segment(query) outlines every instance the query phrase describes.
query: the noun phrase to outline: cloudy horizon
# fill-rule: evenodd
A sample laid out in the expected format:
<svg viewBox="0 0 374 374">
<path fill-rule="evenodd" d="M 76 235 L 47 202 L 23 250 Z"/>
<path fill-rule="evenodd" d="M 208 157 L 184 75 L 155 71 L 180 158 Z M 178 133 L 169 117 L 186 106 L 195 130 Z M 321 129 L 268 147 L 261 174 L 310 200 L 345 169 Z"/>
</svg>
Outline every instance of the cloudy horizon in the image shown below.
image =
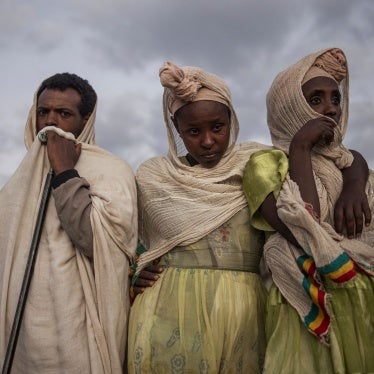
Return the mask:
<svg viewBox="0 0 374 374">
<path fill-rule="evenodd" d="M 104 2 L 83 0 L 51 1 L 3 0 L 0 5 L 0 44 L 2 52 L 0 63 L 1 99 L 0 108 L 0 135 L 2 142 L 0 153 L 0 187 L 9 179 L 26 153 L 23 142 L 24 127 L 34 92 L 41 81 L 54 73 L 67 71 L 75 73 L 89 80 L 98 94 L 98 112 L 96 122 L 96 140 L 98 145 L 126 160 L 135 171 L 141 162 L 153 156 L 167 154 L 167 142 L 161 107 L 162 91 L 157 72 L 166 59 L 180 65 L 198 66 L 222 77 L 228 82 L 241 125 L 239 141 L 256 141 L 270 145 L 266 119 L 265 96 L 275 75 L 305 55 L 326 47 L 341 47 L 347 55 L 350 72 L 350 119 L 345 145 L 362 153 L 370 167 L 374 168 L 373 128 L 374 122 L 374 90 L 373 86 L 374 60 L 374 3 L 370 0 L 332 0 L 328 1 L 272 0 L 257 1 L 253 0 L 189 0 L 108 0 Z"/>
</svg>

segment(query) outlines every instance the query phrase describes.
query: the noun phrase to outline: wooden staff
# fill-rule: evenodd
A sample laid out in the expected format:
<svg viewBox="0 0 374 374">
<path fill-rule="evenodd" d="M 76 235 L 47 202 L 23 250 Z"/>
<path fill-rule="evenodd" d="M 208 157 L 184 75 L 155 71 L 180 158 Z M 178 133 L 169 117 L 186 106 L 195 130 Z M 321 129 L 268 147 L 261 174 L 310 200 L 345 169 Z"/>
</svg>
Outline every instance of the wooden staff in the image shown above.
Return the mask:
<svg viewBox="0 0 374 374">
<path fill-rule="evenodd" d="M 21 325 L 24 311 L 33 273 L 39 243 L 45 215 L 51 190 L 51 183 L 53 176 L 53 170 L 51 169 L 47 175 L 44 187 L 33 235 L 28 258 L 24 275 L 20 293 L 9 340 L 2 370 L 2 374 L 9 374 L 11 371 L 13 360 L 16 348 Z"/>
</svg>

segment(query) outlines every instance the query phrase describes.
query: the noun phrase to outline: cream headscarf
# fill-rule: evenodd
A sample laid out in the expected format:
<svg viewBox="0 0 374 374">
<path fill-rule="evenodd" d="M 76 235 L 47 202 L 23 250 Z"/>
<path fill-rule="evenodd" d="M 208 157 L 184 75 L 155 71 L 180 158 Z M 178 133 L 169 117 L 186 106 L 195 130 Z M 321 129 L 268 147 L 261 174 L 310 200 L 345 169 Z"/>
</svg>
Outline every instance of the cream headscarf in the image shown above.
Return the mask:
<svg viewBox="0 0 374 374">
<path fill-rule="evenodd" d="M 89 182 L 92 203 L 90 220 L 93 232 L 93 263 L 76 249 L 62 227 L 56 211 L 53 195 L 50 197 L 36 262 L 13 365 L 13 372 L 31 373 L 63 371 L 73 373 L 122 373 L 126 347 L 127 319 L 129 306 L 128 291 L 128 260 L 134 256 L 137 240 L 137 216 L 135 180 L 130 167 L 120 159 L 94 145 L 94 132 L 95 108 L 77 141 L 82 143 L 82 151 L 75 169 Z M 46 147 L 36 138 L 36 95 L 25 127 L 25 142 L 28 152 L 15 173 L 0 192 L 0 362 L 3 362 L 18 298 L 46 174 L 50 168 Z M 71 139 L 73 135 L 51 126 L 48 131 L 54 131 L 61 136 Z"/>
<path fill-rule="evenodd" d="M 335 69 L 338 73 L 334 73 L 336 77 L 337 82 L 340 82 L 341 98 L 341 106 L 342 112 L 340 120 L 334 130 L 334 142 L 328 147 L 324 146 L 317 146 L 313 148 L 313 152 L 324 156 L 332 160 L 341 169 L 350 166 L 353 160 L 353 155 L 341 144 L 347 128 L 348 114 L 348 104 L 349 82 L 348 70 L 345 57 L 341 50 L 334 48 L 335 49 L 324 50 L 308 55 L 281 73 L 275 78 L 271 87 L 267 95 L 267 109 L 268 123 L 273 145 L 287 153 L 291 140 L 298 130 L 308 121 L 315 118 L 324 117 L 312 109 L 306 101 L 302 93 L 302 85 L 305 75 L 309 73 L 310 69 L 314 66 L 326 71 L 326 65 L 330 75 L 335 76 L 331 73 L 331 69 Z M 321 57 L 328 51 L 329 58 L 323 60 Z M 346 74 L 343 73 L 346 68 Z"/>
<path fill-rule="evenodd" d="M 206 72 L 199 68 L 195 67 L 187 67 L 181 68 L 170 62 L 166 62 L 164 66 L 160 69 L 160 78 L 161 84 L 165 87 L 163 98 L 163 107 L 164 119 L 167 126 L 169 145 L 169 152 L 172 159 L 179 165 L 181 164 L 178 155 L 185 155 L 185 149 L 182 141 L 176 131 L 172 118 L 177 110 L 188 103 L 203 100 L 210 100 L 219 102 L 227 106 L 230 110 L 231 117 L 230 128 L 230 144 L 229 148 L 224 156 L 224 159 L 229 154 L 237 139 L 239 130 L 239 125 L 235 110 L 232 104 L 231 97 L 231 93 L 225 81 L 213 74 Z"/>
<path fill-rule="evenodd" d="M 313 148 L 312 163 L 320 204 L 321 217 L 319 223 L 310 213 L 310 206 L 302 200 L 298 186 L 287 176 L 277 201 L 278 215 L 291 231 L 302 249 L 295 247 L 278 234 L 272 235 L 264 247 L 264 257 L 272 273 L 273 280 L 287 300 L 293 305 L 310 331 L 318 336 L 325 343 L 330 325 L 328 302 L 329 295 L 325 292 L 318 276 L 323 275 L 338 283 L 343 283 L 355 277 L 356 265 L 369 274 L 374 275 L 374 220 L 369 228 L 365 228 L 360 240 L 348 240 L 334 231 L 334 207 L 342 188 L 342 177 L 340 169 L 349 166 L 352 160 L 352 155 L 341 143 L 347 128 L 348 110 L 348 73 L 345 57 L 342 51 L 334 48 L 321 51 L 307 56 L 278 75 L 275 79 L 267 96 L 268 124 L 274 145 L 287 153 L 290 142 L 297 131 L 310 119 L 320 117 L 306 102 L 301 89 L 302 83 L 316 76 L 322 75 L 318 69 L 323 69 L 339 83 L 342 96 L 342 115 L 335 129 L 335 139 L 331 146 L 317 146 Z M 369 203 L 373 213 L 374 199 L 372 186 L 369 182 L 367 189 Z"/>
<path fill-rule="evenodd" d="M 138 272 L 150 261 L 164 254 L 176 246 L 194 243 L 225 222 L 247 204 L 242 189 L 242 173 L 251 153 L 266 146 L 255 143 L 235 145 L 239 129 L 239 123 L 232 103 L 230 90 L 222 79 L 197 67 L 186 67 L 180 68 L 171 63 L 166 63 L 160 70 L 160 80 L 164 87 L 163 104 L 164 118 L 167 129 L 169 145 L 169 156 L 150 159 L 140 166 L 137 174 L 139 210 L 139 237 L 143 244 L 149 250 L 138 259 Z M 218 165 L 210 169 L 198 165 L 191 167 L 183 164 L 178 157 L 185 151 L 174 126 L 171 116 L 183 105 L 195 100 L 213 100 L 223 103 L 231 110 L 230 145 Z"/>
</svg>

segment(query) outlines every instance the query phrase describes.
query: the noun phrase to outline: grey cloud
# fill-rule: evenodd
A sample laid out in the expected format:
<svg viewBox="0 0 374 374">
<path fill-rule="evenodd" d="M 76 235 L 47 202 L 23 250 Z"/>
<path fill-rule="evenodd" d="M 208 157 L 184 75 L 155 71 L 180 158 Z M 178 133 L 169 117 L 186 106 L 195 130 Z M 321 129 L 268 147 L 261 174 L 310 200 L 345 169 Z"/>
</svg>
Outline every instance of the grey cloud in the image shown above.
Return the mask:
<svg viewBox="0 0 374 374">
<path fill-rule="evenodd" d="M 163 61 L 169 59 L 181 65 L 195 65 L 222 76 L 230 85 L 241 124 L 240 140 L 256 140 L 270 144 L 266 122 L 265 95 L 276 74 L 306 54 L 328 46 L 341 46 L 349 58 L 352 99 L 350 125 L 346 139 L 349 146 L 360 151 L 374 167 L 374 151 L 371 145 L 374 113 L 368 108 L 373 107 L 374 89 L 372 82 L 374 59 L 374 8 L 371 0 L 312 0 L 308 1 L 206 0 L 108 0 L 104 3 L 98 0 L 68 0 L 59 3 L 53 2 L 20 0 L 15 2 L 5 1 L 0 4 L 0 46 L 3 50 L 0 65 L 0 80 L 2 84 L 2 102 L 0 106 L 0 136 L 7 139 L 0 152 L 0 183 L 15 168 L 24 149 L 23 142 L 23 128 L 34 89 L 43 78 L 58 71 L 73 71 L 88 79 L 95 87 L 101 100 L 97 120 L 97 141 L 101 146 L 126 159 L 135 168 L 141 161 L 154 155 L 165 154 L 167 149 L 166 134 L 162 118 L 161 97 L 162 93 L 157 72 Z"/>
<path fill-rule="evenodd" d="M 356 150 L 363 154 L 373 169 L 374 163 L 373 141 L 374 139 L 374 126 L 373 122 L 374 116 L 373 98 L 371 101 L 365 100 L 367 101 L 354 102 L 350 104 L 351 110 L 350 121 L 345 140 L 347 146 Z"/>
<path fill-rule="evenodd" d="M 158 155 L 165 155 L 167 148 L 166 129 L 165 131 L 161 115 L 161 107 L 160 100 L 156 99 L 152 101 L 145 98 L 140 95 L 135 97 L 131 94 L 122 96 L 108 104 L 101 113 L 99 110 L 96 122 L 96 141 L 100 146 L 125 159 L 135 168 L 139 165 L 141 161 L 147 158 Z M 145 101 L 147 103 L 145 108 L 144 106 Z"/>
<path fill-rule="evenodd" d="M 253 1 L 249 2 L 239 1 L 215 1 L 214 6 L 209 2 L 194 1 L 185 2 L 174 2 L 166 1 L 148 2 L 145 8 L 145 2 L 122 6 L 107 12 L 99 19 L 92 21 L 99 31 L 91 35 L 91 45 L 98 47 L 103 50 L 108 64 L 117 64 L 124 68 L 132 69 L 133 67 L 146 64 L 149 59 L 171 58 L 197 65 L 203 65 L 208 69 L 213 65 L 219 74 L 227 72 L 243 63 L 243 57 L 252 57 L 242 52 L 244 47 L 251 47 L 254 55 L 265 46 L 270 48 L 280 44 L 290 30 L 284 29 L 284 20 L 290 17 L 287 10 L 281 4 Z M 295 0 L 290 2 L 295 12 L 302 7 Z"/>
</svg>

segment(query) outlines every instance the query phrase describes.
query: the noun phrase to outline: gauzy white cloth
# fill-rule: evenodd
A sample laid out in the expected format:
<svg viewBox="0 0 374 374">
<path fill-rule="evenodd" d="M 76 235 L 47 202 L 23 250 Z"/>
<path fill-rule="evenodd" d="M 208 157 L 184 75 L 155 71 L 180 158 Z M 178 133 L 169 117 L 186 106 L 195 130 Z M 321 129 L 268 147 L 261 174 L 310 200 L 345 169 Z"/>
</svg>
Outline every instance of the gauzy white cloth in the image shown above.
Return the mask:
<svg viewBox="0 0 374 374">
<path fill-rule="evenodd" d="M 254 142 L 235 145 L 239 129 L 239 123 L 232 103 L 230 90 L 224 81 L 220 78 L 199 68 L 187 66 L 179 69 L 185 79 L 179 79 L 184 84 L 186 79 L 197 83 L 196 90 L 204 89 L 212 91 L 211 95 L 205 96 L 207 100 L 212 100 L 224 103 L 230 110 L 230 144 L 220 162 L 214 168 L 205 168 L 200 165 L 192 167 L 183 164 L 179 159 L 178 150 L 179 137 L 175 130 L 171 115 L 170 101 L 173 91 L 169 88 L 165 88 L 163 99 L 163 109 L 169 144 L 169 151 L 167 157 L 157 157 L 144 162 L 139 168 L 137 174 L 139 218 L 139 237 L 147 251 L 140 256 L 138 262 L 138 272 L 150 261 L 166 253 L 177 245 L 185 246 L 197 241 L 221 225 L 247 205 L 242 186 L 242 179 L 244 168 L 251 154 L 258 150 L 269 147 Z"/>
</svg>

